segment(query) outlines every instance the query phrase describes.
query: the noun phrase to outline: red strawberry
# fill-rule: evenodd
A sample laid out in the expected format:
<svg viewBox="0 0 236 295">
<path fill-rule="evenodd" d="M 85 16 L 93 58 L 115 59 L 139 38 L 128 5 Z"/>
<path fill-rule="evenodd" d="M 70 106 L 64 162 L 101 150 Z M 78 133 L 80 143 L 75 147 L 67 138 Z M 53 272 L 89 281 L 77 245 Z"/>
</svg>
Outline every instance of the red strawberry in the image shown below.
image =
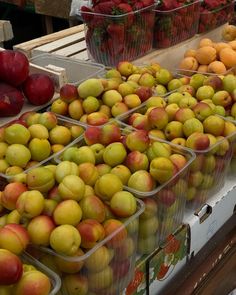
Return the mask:
<svg viewBox="0 0 236 295">
<path fill-rule="evenodd" d="M 119 3 L 121 4 L 117 5 L 118 11 L 119 9 L 121 15 L 122 14 L 128 13 L 133 11 L 132 7 L 127 3 Z"/>
<path fill-rule="evenodd" d="M 90 22 L 93 18 L 93 15 L 88 13 L 94 12 L 88 7 L 84 6 L 83 6 L 81 8 L 81 15 L 83 19 L 86 23 Z"/>
<path fill-rule="evenodd" d="M 112 1 L 108 1 L 106 2 L 102 2 L 96 5 L 97 8 L 99 9 L 100 13 L 105 14 L 111 15 L 114 7 L 115 6 L 113 2 Z"/>
<path fill-rule="evenodd" d="M 142 9 L 144 6 L 143 2 L 139 1 L 135 2 L 133 5 L 133 9 L 134 11 Z"/>
<path fill-rule="evenodd" d="M 124 39 L 125 35 L 124 26 L 123 24 L 119 24 L 113 23 L 114 24 L 109 24 L 107 27 L 107 31 L 109 34 L 111 38 L 119 40 L 118 41 L 118 42 L 123 44 L 124 43 Z"/>
<path fill-rule="evenodd" d="M 142 0 L 142 2 L 145 8 L 146 7 L 147 7 L 154 4 L 154 0 Z"/>
</svg>

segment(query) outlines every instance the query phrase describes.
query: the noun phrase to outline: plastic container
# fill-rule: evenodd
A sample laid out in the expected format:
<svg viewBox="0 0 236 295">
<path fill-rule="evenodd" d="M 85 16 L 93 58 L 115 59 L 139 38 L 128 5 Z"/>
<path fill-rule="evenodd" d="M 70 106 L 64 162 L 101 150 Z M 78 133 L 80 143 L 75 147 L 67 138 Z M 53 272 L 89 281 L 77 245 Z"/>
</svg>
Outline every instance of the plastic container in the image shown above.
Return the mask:
<svg viewBox="0 0 236 295">
<path fill-rule="evenodd" d="M 85 27 L 85 38 L 90 59 L 108 66 L 116 66 L 119 61 L 127 60 L 131 61 L 139 57 L 144 55 L 152 49 L 153 30 L 155 13 L 153 10 L 156 4 L 128 13 L 120 15 L 110 15 L 80 11 Z"/>
<path fill-rule="evenodd" d="M 54 272 L 44 265 L 27 253 L 26 252 L 21 255 L 21 261 L 25 264 L 29 264 L 33 266 L 38 270 L 45 274 L 50 280 L 51 284 L 51 290 L 49 294 L 50 295 L 56 295 L 60 289 L 61 287 L 61 280 L 59 276 Z"/>
<path fill-rule="evenodd" d="M 153 40 L 153 48 L 166 48 L 172 46 L 192 37 L 198 32 L 198 27 L 200 11 L 200 1 L 198 0 L 188 4 L 184 5 L 178 8 L 166 11 L 158 10 L 158 6 L 155 10 L 155 20 Z"/>
<path fill-rule="evenodd" d="M 26 173 L 30 170 L 29 169 L 35 168 L 39 166 L 41 166 L 46 163 L 53 162 L 54 157 L 55 157 L 61 153 L 68 147 L 75 144 L 78 141 L 83 137 L 83 134 L 80 135 L 80 136 L 76 138 L 71 140 L 69 144 L 67 145 L 62 149 L 57 152 L 54 153 L 53 154 L 51 149 L 51 155 L 43 160 L 35 163 L 29 167 L 23 168 L 23 172 Z M 86 126 L 80 122 L 74 121 L 73 122 L 61 117 L 57 116 L 58 123 L 57 126 L 68 126 L 66 127 L 74 126 L 78 126 L 85 130 Z M 13 176 L 5 173 L 0 173 L 0 188 L 2 189 L 10 180 Z M 7 124 L 7 126 L 11 124 L 11 122 Z M 49 139 L 50 144 L 52 145 L 50 141 Z M 32 159 L 28 160 L 31 161 L 31 160 Z M 11 167 L 11 165 L 8 166 Z"/>
<path fill-rule="evenodd" d="M 185 192 L 185 197 L 187 201 L 187 207 L 193 210 L 200 209 L 205 202 L 213 195 L 221 189 L 224 184 L 226 177 L 228 173 L 230 163 L 233 155 L 233 151 L 235 148 L 236 137 L 236 133 L 232 133 L 215 144 L 208 148 L 200 151 L 187 148 L 186 149 L 192 151 L 196 155 L 196 159 L 190 166 L 190 171 L 187 183 L 188 183 L 188 188 Z M 145 103 L 138 108 L 132 110 L 123 115 L 118 117 L 118 121 L 120 121 L 128 125 L 130 123 L 129 119 L 132 114 L 137 113 L 144 114 L 147 109 Z M 224 147 L 224 141 L 227 140 L 228 147 Z M 221 117 L 226 121 L 226 118 Z"/>
<path fill-rule="evenodd" d="M 62 281 L 62 285 L 61 294 L 66 295 L 72 295 L 65 286 L 65 281 L 72 276 L 76 276 L 77 283 L 74 287 L 69 285 L 72 288 L 78 288 L 84 291 L 83 294 L 109 295 L 120 294 L 127 286 L 131 280 L 134 274 L 137 248 L 138 230 L 139 224 L 138 220 L 140 215 L 144 210 L 144 205 L 141 200 L 137 200 L 138 205 L 136 213 L 124 221 L 122 226 L 117 229 L 104 239 L 96 244 L 92 249 L 88 249 L 88 251 L 81 256 L 73 256 L 75 257 L 61 255 L 49 248 L 32 246 L 27 250 L 40 261 L 42 259 L 50 261 L 50 265 L 56 267 L 56 271 L 60 274 Z M 59 261 L 66 264 L 68 269 L 69 262 L 70 263 L 74 264 L 74 269 L 78 268 L 78 271 L 72 271 L 71 274 L 65 272 L 65 267 L 63 268 L 64 272 L 61 271 L 62 267 L 58 268 L 55 263 Z M 73 282 L 71 280 L 67 282 Z"/>
<path fill-rule="evenodd" d="M 104 73 L 105 67 L 104 65 L 96 63 L 82 61 L 68 57 L 59 56 L 54 54 L 42 54 L 31 58 L 30 63 L 43 67 L 45 67 L 49 65 L 52 65 L 63 68 L 66 70 L 67 83 L 72 84 L 76 86 L 83 81 L 89 78 L 98 76 Z"/>
<path fill-rule="evenodd" d="M 200 73 L 201 74 L 208 76 L 224 76 L 230 74 L 234 74 L 235 76 L 236 72 L 236 67 L 233 67 L 229 69 L 225 71 L 226 72 L 220 74 L 207 72 L 201 72 L 190 70 L 181 69 L 177 68 L 175 70 L 177 74 L 178 72 L 178 75 L 183 76 L 192 76 L 192 75 Z"/>
<path fill-rule="evenodd" d="M 138 198 L 143 200 L 147 207 L 147 211 L 140 216 L 140 220 L 139 222 L 140 226 L 138 244 L 138 254 L 150 254 L 155 248 L 164 243 L 166 238 L 180 226 L 182 222 L 185 209 L 186 197 L 188 187 L 186 180 L 188 177 L 189 166 L 195 158 L 195 154 L 190 151 L 179 146 L 157 138 L 150 138 L 150 144 L 155 141 L 161 144 L 164 143 L 170 154 L 177 154 L 185 157 L 186 161 L 180 170 L 167 181 L 161 184 L 157 182 L 155 188 L 147 192 L 143 192 L 132 188 L 127 185 L 124 185 L 123 189 L 130 192 Z M 126 135 L 135 130 L 135 129 L 129 127 L 121 122 L 119 122 L 121 128 L 122 136 Z M 79 147 L 86 145 L 83 139 L 75 145 Z M 149 178 L 140 178 L 140 179 L 144 181 L 144 185 L 147 184 Z M 56 161 L 61 162 L 60 156 Z M 99 127 L 89 127 L 94 129 Z M 147 151 L 146 149 L 143 153 Z"/>
<path fill-rule="evenodd" d="M 219 7 L 211 11 L 205 10 L 204 9 L 204 2 L 203 0 L 199 20 L 198 33 L 203 33 L 216 28 L 224 24 L 233 20 L 234 16 L 234 0 L 229 3 L 225 5 Z"/>
</svg>

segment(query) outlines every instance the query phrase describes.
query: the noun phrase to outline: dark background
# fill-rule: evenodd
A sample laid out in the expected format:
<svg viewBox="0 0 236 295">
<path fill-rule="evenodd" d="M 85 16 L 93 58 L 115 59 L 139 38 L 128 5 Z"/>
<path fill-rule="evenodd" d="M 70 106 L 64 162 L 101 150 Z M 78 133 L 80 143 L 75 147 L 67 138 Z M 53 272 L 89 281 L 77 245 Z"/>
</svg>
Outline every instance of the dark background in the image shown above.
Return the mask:
<svg viewBox="0 0 236 295">
<path fill-rule="evenodd" d="M 13 5 L 7 5 L 3 3 L 0 3 L 0 20 L 10 20 L 13 30 L 14 38 L 11 40 L 4 43 L 4 47 L 11 50 L 13 45 L 28 41 L 46 34 L 46 29 L 44 24 L 44 20 L 43 16 L 34 12 L 33 8 L 29 8 L 23 9 Z M 68 20 L 52 17 L 53 27 L 53 31 L 55 32 L 69 27 L 69 23 Z"/>
</svg>

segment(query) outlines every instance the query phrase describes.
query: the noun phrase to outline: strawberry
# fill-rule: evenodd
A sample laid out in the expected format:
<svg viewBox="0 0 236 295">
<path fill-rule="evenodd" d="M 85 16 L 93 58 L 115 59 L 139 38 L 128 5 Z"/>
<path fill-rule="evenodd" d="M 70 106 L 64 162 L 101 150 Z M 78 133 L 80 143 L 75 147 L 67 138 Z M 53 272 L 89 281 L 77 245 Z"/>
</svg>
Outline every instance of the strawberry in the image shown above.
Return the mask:
<svg viewBox="0 0 236 295">
<path fill-rule="evenodd" d="M 113 2 L 111 1 L 107 1 L 105 2 L 101 2 L 94 7 L 94 10 L 96 6 L 97 7 L 100 13 L 103 14 L 111 15 L 114 7 L 115 6 Z"/>
<path fill-rule="evenodd" d="M 139 1 L 135 2 L 133 5 L 133 9 L 134 11 L 142 9 L 144 6 L 143 2 Z"/>
<path fill-rule="evenodd" d="M 116 14 L 125 14 L 133 11 L 132 7 L 127 3 L 119 3 L 121 4 L 117 5 L 117 9 L 118 13 Z"/>
<path fill-rule="evenodd" d="M 123 52 L 125 47 L 124 40 L 125 36 L 124 25 L 122 24 L 111 24 L 107 26 L 107 31 L 109 35 L 108 44 L 109 51 L 113 53 L 111 54 L 117 55 L 121 55 Z"/>
<path fill-rule="evenodd" d="M 88 14 L 92 12 L 92 9 L 89 8 L 85 6 L 82 6 L 81 9 L 81 15 L 83 19 L 86 23 L 90 22 L 92 20 L 93 16 L 92 14 Z"/>
<path fill-rule="evenodd" d="M 145 7 L 146 7 L 150 6 L 154 4 L 154 0 L 142 0 L 142 2 L 144 6 Z"/>
</svg>

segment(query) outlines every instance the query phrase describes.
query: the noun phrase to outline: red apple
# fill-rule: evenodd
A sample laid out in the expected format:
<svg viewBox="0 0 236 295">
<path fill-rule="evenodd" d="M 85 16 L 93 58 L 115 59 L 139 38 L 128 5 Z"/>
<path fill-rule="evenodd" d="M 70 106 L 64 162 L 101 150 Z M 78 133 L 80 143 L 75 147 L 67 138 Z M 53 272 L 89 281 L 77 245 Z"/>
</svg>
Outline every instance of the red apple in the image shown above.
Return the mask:
<svg viewBox="0 0 236 295">
<path fill-rule="evenodd" d="M 54 84 L 52 80 L 48 75 L 42 74 L 31 74 L 26 80 L 23 85 L 23 91 L 26 97 L 31 104 L 36 105 L 42 105 L 50 101 L 52 98 L 54 94 Z"/>
<path fill-rule="evenodd" d="M 10 50 L 0 51 L 0 80 L 9 83 L 10 85 L 17 86 L 21 85 L 27 78 L 29 73 L 29 62 L 26 56 L 22 53 L 17 51 Z"/>
<path fill-rule="evenodd" d="M 22 93 L 16 88 L 12 86 L 2 82 L 0 82 L 0 117 L 10 116 L 14 116 L 21 112 L 24 102 L 24 97 Z M 1 74 L 1 69 L 0 72 Z"/>
</svg>

